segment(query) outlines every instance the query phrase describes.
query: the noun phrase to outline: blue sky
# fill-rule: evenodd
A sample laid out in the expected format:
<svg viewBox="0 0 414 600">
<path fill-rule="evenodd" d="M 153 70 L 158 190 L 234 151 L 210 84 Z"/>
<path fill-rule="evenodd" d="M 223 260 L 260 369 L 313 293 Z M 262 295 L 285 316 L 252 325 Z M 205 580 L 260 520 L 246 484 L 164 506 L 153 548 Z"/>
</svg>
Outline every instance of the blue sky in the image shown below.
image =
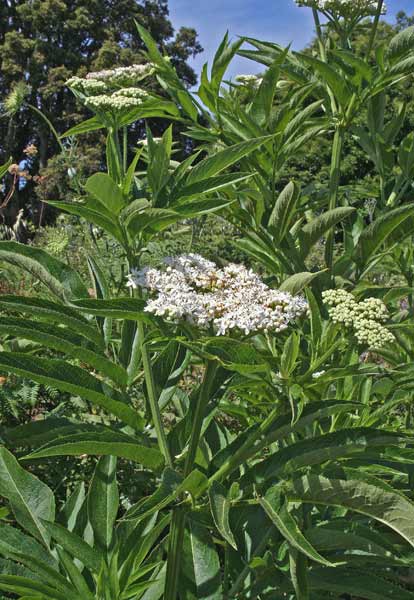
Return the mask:
<svg viewBox="0 0 414 600">
<path fill-rule="evenodd" d="M 191 62 L 198 75 L 204 62 L 210 62 L 219 44 L 227 29 L 234 40 L 241 35 L 247 35 L 269 41 L 274 41 L 282 45 L 293 44 L 294 49 L 299 49 L 305 46 L 313 36 L 313 23 L 311 10 L 297 7 L 293 0 L 169 0 L 170 17 L 176 29 L 182 25 L 193 27 L 198 31 L 200 41 L 205 50 L 201 55 Z M 258 73 L 261 69 L 259 64 L 237 57 L 233 62 L 227 75 L 232 76 L 242 73 Z M 401 10 L 405 10 L 409 15 L 414 13 L 414 0 L 387 0 L 388 12 L 387 19 L 392 21 L 396 13 Z"/>
</svg>

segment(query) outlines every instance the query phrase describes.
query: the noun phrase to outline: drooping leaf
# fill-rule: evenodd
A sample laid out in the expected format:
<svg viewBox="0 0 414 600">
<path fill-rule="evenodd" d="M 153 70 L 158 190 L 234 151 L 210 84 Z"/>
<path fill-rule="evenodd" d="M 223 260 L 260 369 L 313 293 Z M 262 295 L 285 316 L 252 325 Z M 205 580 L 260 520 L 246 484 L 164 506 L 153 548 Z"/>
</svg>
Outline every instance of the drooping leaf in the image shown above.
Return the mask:
<svg viewBox="0 0 414 600">
<path fill-rule="evenodd" d="M 26 377 L 43 384 L 50 385 L 58 389 L 78 395 L 94 403 L 133 427 L 140 429 L 142 424 L 141 418 L 135 410 L 125 402 L 117 392 L 83 369 L 61 360 L 36 358 L 18 353 L 0 352 L 0 369 L 4 372 L 11 372 Z"/>
<path fill-rule="evenodd" d="M 70 297 L 87 297 L 89 292 L 77 273 L 67 264 L 50 255 L 43 250 L 12 241 L 0 241 L 0 262 L 4 261 L 21 268 L 34 277 L 38 279 L 52 291 L 57 297 L 63 298 L 66 294 Z"/>
<path fill-rule="evenodd" d="M 158 449 L 141 445 L 132 437 L 120 432 L 94 432 L 90 431 L 85 433 L 79 433 L 60 437 L 28 455 L 25 458 L 29 460 L 54 456 L 79 456 L 83 454 L 99 455 L 104 456 L 116 456 L 130 460 L 152 469 L 157 470 L 163 466 L 163 457 Z"/>
<path fill-rule="evenodd" d="M 264 497 L 260 497 L 259 500 L 261 506 L 283 536 L 289 543 L 292 546 L 309 558 L 314 561 L 329 567 L 335 566 L 320 555 L 302 533 L 298 525 L 286 506 L 281 497 L 280 490 L 276 487 L 269 489 Z"/>
<path fill-rule="evenodd" d="M 361 513 L 382 523 L 398 533 L 414 547 L 414 504 L 400 493 L 385 485 L 364 473 L 358 474 L 354 470 L 343 469 L 341 478 L 315 474 L 307 475 L 292 481 L 287 494 L 291 501 L 309 502 L 313 504 L 319 504 L 337 506 Z"/>
</svg>

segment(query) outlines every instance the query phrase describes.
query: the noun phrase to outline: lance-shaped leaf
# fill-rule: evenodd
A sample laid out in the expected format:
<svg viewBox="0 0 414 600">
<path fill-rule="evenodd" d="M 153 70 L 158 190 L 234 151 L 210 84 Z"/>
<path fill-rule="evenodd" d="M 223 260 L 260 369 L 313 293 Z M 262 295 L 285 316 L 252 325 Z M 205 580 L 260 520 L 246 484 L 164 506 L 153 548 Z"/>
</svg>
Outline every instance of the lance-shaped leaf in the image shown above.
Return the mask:
<svg viewBox="0 0 414 600">
<path fill-rule="evenodd" d="M 26 598 L 29 600 L 68 600 L 67 592 L 58 590 L 39 581 L 20 576 L 4 575 L 0 575 L 0 589 L 7 592 L 18 594 L 20 598 Z M 75 600 L 79 600 L 78 596 Z"/>
<path fill-rule="evenodd" d="M 414 546 L 414 504 L 400 492 L 396 492 L 392 488 L 381 481 L 363 472 L 358 472 L 351 469 L 343 469 L 336 475 L 310 474 L 295 480 L 290 484 L 286 492 L 290 501 L 336 506 L 358 512 L 378 521 L 389 527 Z"/>
<path fill-rule="evenodd" d="M 246 156 L 258 148 L 263 144 L 272 140 L 274 136 L 263 136 L 234 145 L 218 152 L 213 155 L 206 158 L 201 161 L 192 169 L 185 182 L 187 186 L 215 176 L 219 173 L 237 162 L 242 158 Z"/>
<path fill-rule="evenodd" d="M 16 553 L 32 557 L 52 568 L 56 569 L 57 565 L 56 561 L 50 552 L 35 539 L 25 534 L 15 527 L 8 525 L 0 525 L 0 554 L 6 558 L 15 559 Z"/>
<path fill-rule="evenodd" d="M 10 311 L 33 315 L 44 321 L 62 325 L 66 325 L 78 334 L 83 336 L 92 342 L 100 348 L 103 348 L 103 340 L 101 335 L 97 328 L 92 326 L 84 317 L 75 310 L 65 305 L 49 301 L 42 298 L 6 295 L 0 297 L 0 307 Z"/>
<path fill-rule="evenodd" d="M 305 288 L 309 286 L 313 281 L 321 275 L 327 271 L 324 270 L 316 272 L 305 272 L 297 273 L 285 279 L 279 287 L 280 291 L 285 291 L 295 295 L 301 292 Z"/>
<path fill-rule="evenodd" d="M 315 218 L 304 226 L 301 231 L 299 237 L 302 256 L 305 258 L 309 253 L 312 247 L 333 227 L 346 218 L 356 210 L 352 207 L 338 207 L 322 214 Z"/>
<path fill-rule="evenodd" d="M 62 262 L 41 249 L 11 241 L 0 241 L 0 262 L 3 261 L 21 268 L 29 273 L 34 277 L 38 279 L 52 291 L 57 296 L 62 298 L 66 295 L 73 297 L 88 297 L 88 292 L 84 284 L 76 271 L 69 267 L 67 263 Z"/>
<path fill-rule="evenodd" d="M 116 469 L 117 461 L 115 456 L 104 456 L 98 462 L 96 466 L 89 490 L 87 506 L 89 519 L 94 533 L 94 540 L 103 551 L 108 551 L 111 546 L 114 531 L 114 527 L 119 507 L 119 494 L 116 476 Z"/>
<path fill-rule="evenodd" d="M 283 448 L 252 468 L 245 476 L 252 479 L 257 483 L 278 477 L 280 473 L 292 473 L 301 468 L 333 460 L 356 457 L 363 459 L 363 454 L 373 448 L 381 449 L 385 447 L 406 445 L 412 438 L 396 432 L 365 428 L 354 428 L 352 429 L 344 429 L 316 437 L 306 439 L 287 446 Z M 367 459 L 368 464 L 373 461 L 372 451 Z"/>
<path fill-rule="evenodd" d="M 145 312 L 146 301 L 135 298 L 119 298 L 109 300 L 98 300 L 92 299 L 78 300 L 73 302 L 73 306 L 79 309 L 79 311 L 88 314 L 98 316 L 109 317 L 115 319 L 123 319 L 135 321 L 140 321 L 142 320 L 152 322 L 152 316 Z"/>
<path fill-rule="evenodd" d="M 158 470 L 163 466 L 163 457 L 158 449 L 141 445 L 132 437 L 121 432 L 101 431 L 89 431 L 84 433 L 79 433 L 60 437 L 26 456 L 24 460 L 29 460 L 54 456 L 78 456 L 84 454 L 107 456 L 113 455 L 133 461 L 151 469 Z"/>
<path fill-rule="evenodd" d="M 49 487 L 33 475 L 25 471 L 10 452 L 3 446 L 0 450 L 0 495 L 8 500 L 18 523 L 27 531 L 47 547 L 49 543 L 49 536 L 43 524 L 42 519 L 54 520 L 55 510 L 55 502 L 53 493 Z"/>
<path fill-rule="evenodd" d="M 322 592 L 329 592 L 336 595 L 344 593 L 356 598 L 360 597 L 369 600 L 414 600 L 414 593 L 402 587 L 398 582 L 394 582 L 383 576 L 384 572 L 372 572 L 355 568 L 339 567 L 332 571 L 318 568 L 313 570 L 309 575 L 309 583 L 310 589 Z"/>
<path fill-rule="evenodd" d="M 414 47 L 414 25 L 405 29 L 394 36 L 388 46 L 388 56 L 391 61 L 395 62 L 406 54 L 410 52 Z"/>
<path fill-rule="evenodd" d="M 74 357 L 88 364 L 120 385 L 126 385 L 127 381 L 127 375 L 125 370 L 102 355 L 86 348 L 82 344 L 82 338 L 64 328 L 40 323 L 21 318 L 4 318 L 0 317 L 0 333 L 15 336 L 21 339 L 25 339 L 37 342 L 48 348 L 50 348 Z"/>
<path fill-rule="evenodd" d="M 281 497 L 280 490 L 276 487 L 269 489 L 264 497 L 259 498 L 260 504 L 268 516 L 275 525 L 284 538 L 289 542 L 289 544 L 309 558 L 314 561 L 329 567 L 335 566 L 317 552 L 317 551 L 302 533 L 298 525 L 286 506 Z"/>
<path fill-rule="evenodd" d="M 106 214 L 102 206 L 101 210 L 97 209 L 93 209 L 83 203 L 77 202 L 55 201 L 48 201 L 49 204 L 70 214 L 74 214 L 99 227 L 108 233 L 122 244 L 125 241 L 121 230 L 117 221 Z M 86 296 L 89 294 L 77 294 L 77 297 Z"/>
<path fill-rule="evenodd" d="M 221 600 L 223 596 L 221 580 L 221 570 L 218 556 L 208 529 L 202 526 L 192 519 L 189 519 L 185 535 L 183 553 L 182 570 L 180 580 L 180 589 L 185 590 L 188 598 L 192 600 Z"/>
<path fill-rule="evenodd" d="M 142 424 L 142 420 L 136 411 L 123 401 L 123 397 L 115 390 L 106 385 L 83 369 L 61 360 L 37 358 L 18 353 L 0 352 L 0 370 L 4 372 L 11 372 L 31 379 L 42 384 L 50 385 L 60 390 L 75 394 L 94 403 L 132 427 L 140 429 Z"/>
<path fill-rule="evenodd" d="M 405 205 L 392 210 L 388 211 L 379 217 L 362 232 L 355 250 L 354 257 L 355 261 L 361 266 L 366 265 L 370 259 L 380 248 L 387 240 L 390 235 L 407 219 L 414 215 L 414 205 Z"/>
<path fill-rule="evenodd" d="M 290 182 L 282 191 L 277 198 L 268 222 L 268 226 L 272 231 L 277 242 L 279 242 L 283 240 L 289 230 L 299 196 L 299 188 L 295 182 Z"/>
<path fill-rule="evenodd" d="M 102 566 L 103 556 L 97 548 L 93 548 L 77 535 L 58 524 L 51 522 L 43 521 L 44 526 L 53 540 L 57 543 L 72 556 L 76 558 L 82 562 L 84 566 L 98 574 Z"/>
<path fill-rule="evenodd" d="M 230 505 L 230 500 L 225 488 L 218 482 L 214 480 L 208 491 L 210 506 L 214 521 L 217 528 L 223 537 L 233 548 L 237 550 L 237 547 L 235 539 L 230 527 L 229 517 Z"/>
</svg>

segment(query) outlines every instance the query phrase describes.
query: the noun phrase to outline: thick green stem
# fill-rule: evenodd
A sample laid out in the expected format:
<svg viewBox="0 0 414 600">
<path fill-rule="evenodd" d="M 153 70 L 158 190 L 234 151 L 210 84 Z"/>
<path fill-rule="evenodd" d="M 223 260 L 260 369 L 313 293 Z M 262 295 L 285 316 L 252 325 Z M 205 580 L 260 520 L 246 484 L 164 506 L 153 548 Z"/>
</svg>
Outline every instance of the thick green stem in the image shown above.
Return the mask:
<svg viewBox="0 0 414 600">
<path fill-rule="evenodd" d="M 328 207 L 330 211 L 337 207 L 337 202 L 340 179 L 340 174 L 341 162 L 344 138 L 344 130 L 342 126 L 340 126 L 335 130 L 332 152 L 329 187 L 329 200 Z M 334 242 L 334 232 L 332 229 L 327 236 L 325 256 L 327 268 L 331 271 L 333 264 Z"/>
<path fill-rule="evenodd" d="M 184 536 L 185 524 L 185 507 L 181 506 L 176 506 L 173 511 L 170 533 L 164 600 L 176 600 L 177 596 L 180 571 L 181 556 Z M 213 383 L 217 367 L 216 363 L 209 361 L 206 366 L 205 372 L 198 397 L 193 420 L 193 425 L 184 470 L 185 477 L 192 471 L 196 457 L 197 450 L 199 445 L 205 412 L 210 396 Z"/>
<path fill-rule="evenodd" d="M 214 382 L 215 374 L 217 370 L 217 364 L 212 361 L 208 361 L 205 371 L 204 376 L 199 395 L 193 420 L 193 426 L 190 440 L 188 453 L 186 459 L 184 471 L 185 476 L 189 475 L 193 468 L 200 439 L 205 412 L 210 396 L 211 389 Z"/>
<path fill-rule="evenodd" d="M 151 362 L 147 346 L 144 342 L 145 338 L 145 330 L 143 322 L 138 322 L 138 334 L 141 341 L 141 353 L 144 371 L 144 375 L 152 418 L 155 429 L 160 450 L 163 455 L 167 466 L 172 467 L 173 464 L 164 428 L 162 422 L 162 418 L 153 373 Z"/>
</svg>

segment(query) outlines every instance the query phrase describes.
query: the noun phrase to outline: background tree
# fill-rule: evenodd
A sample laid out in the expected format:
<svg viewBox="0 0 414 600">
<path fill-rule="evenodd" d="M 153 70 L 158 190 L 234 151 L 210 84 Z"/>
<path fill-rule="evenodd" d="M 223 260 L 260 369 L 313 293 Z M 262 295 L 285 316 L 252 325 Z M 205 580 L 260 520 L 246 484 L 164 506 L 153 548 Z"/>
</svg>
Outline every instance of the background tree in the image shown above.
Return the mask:
<svg viewBox="0 0 414 600">
<path fill-rule="evenodd" d="M 0 98 L 5 99 L 12 93 L 16 85 L 23 81 L 31 82 L 26 100 L 51 120 L 58 131 L 62 132 L 88 116 L 64 84 L 73 75 L 83 75 L 88 71 L 142 62 L 141 43 L 136 33 L 135 20 L 143 24 L 151 33 L 161 48 L 167 52 L 180 75 L 189 86 L 196 84 L 196 75 L 186 60 L 202 51 L 195 30 L 183 27 L 176 33 L 170 21 L 167 0 L 7 0 L 0 5 Z M 35 196 L 35 186 L 41 200 L 51 194 L 64 193 L 68 185 L 67 168 L 57 156 L 59 148 L 46 123 L 32 109 L 23 107 L 14 118 L 0 118 L 0 163 L 12 156 L 16 162 L 24 158 L 23 150 L 29 143 L 38 146 L 38 153 L 29 161 L 33 171 L 41 170 L 40 187 L 31 183 L 21 186 L 9 216 L 12 220 L 20 207 L 25 206 L 35 223 L 39 216 L 40 205 Z M 73 151 L 79 171 L 87 174 L 98 169 L 100 157 L 96 150 L 96 135 L 85 138 Z"/>
</svg>

